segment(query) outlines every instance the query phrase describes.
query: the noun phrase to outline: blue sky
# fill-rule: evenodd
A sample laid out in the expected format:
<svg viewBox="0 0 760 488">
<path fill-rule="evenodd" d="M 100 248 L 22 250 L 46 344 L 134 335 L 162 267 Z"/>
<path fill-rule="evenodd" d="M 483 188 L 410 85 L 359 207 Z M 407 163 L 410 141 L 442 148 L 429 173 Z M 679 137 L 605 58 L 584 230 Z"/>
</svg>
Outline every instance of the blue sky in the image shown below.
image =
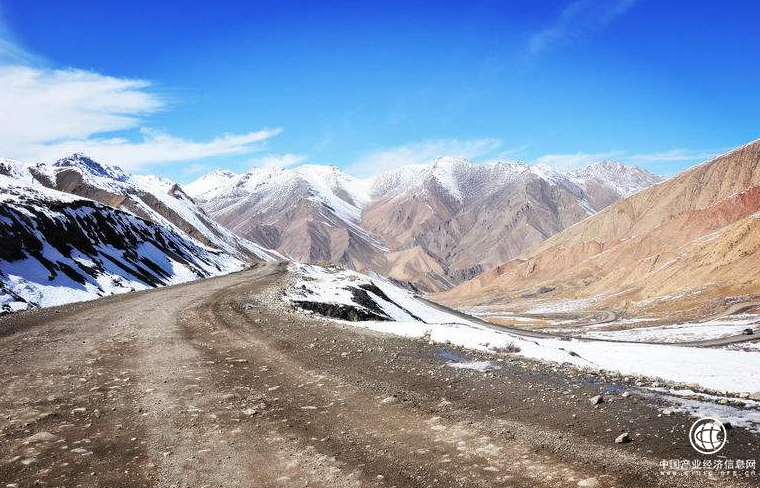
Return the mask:
<svg viewBox="0 0 760 488">
<path fill-rule="evenodd" d="M 564 169 L 604 158 L 638 164 L 665 176 L 760 136 L 760 34 L 760 11 L 753 2 L 621 0 L 415 2 L 307 1 L 210 2 L 74 1 L 37 2 L 0 0 L 0 101 L 7 116 L 0 123 L 0 155 L 32 161 L 57 158 L 77 149 L 136 171 L 157 173 L 186 182 L 217 166 L 241 171 L 255 165 L 333 164 L 359 176 L 448 154 L 484 161 L 499 159 L 544 162 Z"/>
</svg>

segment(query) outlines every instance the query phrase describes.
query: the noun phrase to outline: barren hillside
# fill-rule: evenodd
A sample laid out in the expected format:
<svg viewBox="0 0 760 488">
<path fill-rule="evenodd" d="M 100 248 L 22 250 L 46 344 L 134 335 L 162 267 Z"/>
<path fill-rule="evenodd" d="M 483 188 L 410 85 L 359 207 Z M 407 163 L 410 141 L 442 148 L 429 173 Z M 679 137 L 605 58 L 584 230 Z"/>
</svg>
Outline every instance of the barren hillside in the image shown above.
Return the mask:
<svg viewBox="0 0 760 488">
<path fill-rule="evenodd" d="M 760 292 L 758 242 L 760 222 L 757 217 L 760 205 L 760 141 L 755 141 L 693 168 L 648 189 L 616 202 L 592 217 L 559 233 L 538 247 L 440 296 L 443 300 L 460 303 L 518 303 L 522 301 L 588 298 L 593 307 L 633 310 L 687 311 L 697 314 L 730 301 L 753 297 Z"/>
</svg>

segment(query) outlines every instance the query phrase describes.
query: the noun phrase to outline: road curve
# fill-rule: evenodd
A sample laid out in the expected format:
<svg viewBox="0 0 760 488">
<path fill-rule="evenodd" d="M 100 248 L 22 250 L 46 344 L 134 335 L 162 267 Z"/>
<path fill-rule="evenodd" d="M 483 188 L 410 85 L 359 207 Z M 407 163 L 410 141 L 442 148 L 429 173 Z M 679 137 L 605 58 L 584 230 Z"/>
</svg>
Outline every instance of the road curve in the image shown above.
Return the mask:
<svg viewBox="0 0 760 488">
<path fill-rule="evenodd" d="M 0 318 L 0 479 L 10 486 L 228 487 L 449 488 L 591 486 L 608 487 L 690 486 L 688 480 L 659 475 L 661 459 L 680 459 L 688 446 L 687 415 L 662 416 L 649 399 L 608 395 L 608 401 L 592 408 L 587 400 L 607 386 L 601 376 L 506 357 L 487 373 L 449 366 L 452 357 L 475 361 L 496 360 L 490 356 L 342 325 L 292 310 L 280 298 L 290 278 L 282 265 L 263 265 L 235 274 L 154 290 Z M 722 453 L 730 459 L 760 458 L 757 436 L 736 427 Z M 740 479 L 700 480 L 692 486 L 743 486 Z M 625 445 L 612 442 L 624 430 L 635 440 Z"/>
</svg>

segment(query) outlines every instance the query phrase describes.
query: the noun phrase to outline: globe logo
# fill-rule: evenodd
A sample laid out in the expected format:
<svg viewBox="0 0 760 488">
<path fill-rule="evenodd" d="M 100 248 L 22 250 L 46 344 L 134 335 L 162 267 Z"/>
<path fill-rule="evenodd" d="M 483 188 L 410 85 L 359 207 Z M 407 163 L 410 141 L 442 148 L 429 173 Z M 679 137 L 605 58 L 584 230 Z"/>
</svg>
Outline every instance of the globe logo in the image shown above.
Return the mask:
<svg viewBox="0 0 760 488">
<path fill-rule="evenodd" d="M 727 433 L 725 427 L 719 420 L 709 417 L 703 417 L 696 421 L 691 427 L 689 433 L 689 439 L 692 446 L 699 453 L 708 455 L 717 453 L 723 448 L 727 440 Z"/>
</svg>

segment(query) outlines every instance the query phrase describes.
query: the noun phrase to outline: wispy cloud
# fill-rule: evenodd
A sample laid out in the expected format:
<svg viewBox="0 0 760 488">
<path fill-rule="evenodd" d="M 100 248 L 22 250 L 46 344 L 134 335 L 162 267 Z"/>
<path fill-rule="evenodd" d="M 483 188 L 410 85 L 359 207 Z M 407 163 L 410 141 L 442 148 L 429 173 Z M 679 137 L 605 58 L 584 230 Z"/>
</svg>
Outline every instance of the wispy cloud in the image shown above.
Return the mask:
<svg viewBox="0 0 760 488">
<path fill-rule="evenodd" d="M 205 141 L 198 141 L 152 130 L 145 126 L 147 117 L 167 109 L 166 100 L 151 91 L 152 84 L 146 80 L 118 78 L 87 71 L 70 69 L 56 70 L 23 66 L 0 66 L 0 104 L 3 108 L 3 116 L 0 120 L 0 154 L 25 161 L 45 161 L 59 158 L 73 152 L 83 152 L 96 159 L 134 169 L 150 164 L 195 160 L 215 156 L 246 154 L 263 149 L 263 141 L 280 133 L 282 129 L 268 129 L 236 134 L 222 134 Z M 137 137 L 109 136 L 109 134 L 137 129 Z"/>
<path fill-rule="evenodd" d="M 146 80 L 115 77 L 79 69 L 53 69 L 15 38 L 0 6 L 0 108 L 0 155 L 30 162 L 55 160 L 72 152 L 83 152 L 94 158 L 131 169 L 137 169 L 145 165 L 181 161 L 191 161 L 216 156 L 247 154 L 264 149 L 265 140 L 280 133 L 282 129 L 267 129 L 234 134 L 220 134 L 202 142 L 150 129 L 150 117 L 168 109 L 166 98 L 155 92 L 153 84 Z"/>
<path fill-rule="evenodd" d="M 502 162 L 514 161 L 519 159 L 518 156 L 524 153 L 530 147 L 527 145 L 522 145 L 516 147 L 508 148 L 500 150 L 499 151 L 489 155 L 488 160 L 484 161 L 487 163 Z"/>
<path fill-rule="evenodd" d="M 502 142 L 498 139 L 484 138 L 471 140 L 446 139 L 417 142 L 373 151 L 366 154 L 358 159 L 346 169 L 349 173 L 360 177 L 369 176 L 404 165 L 429 163 L 439 157 L 446 156 L 461 157 L 473 159 L 491 154 L 501 146 Z"/>
<path fill-rule="evenodd" d="M 162 99 L 148 91 L 150 83 L 144 80 L 122 79 L 80 70 L 52 70 L 18 66 L 0 67 L 0 102 L 6 115 L 0 121 L 0 140 L 16 144 L 37 143 L 69 138 L 84 138 L 98 133 L 128 129 L 138 126 L 142 117 L 162 110 L 165 105 Z"/>
<path fill-rule="evenodd" d="M 534 56 L 539 55 L 555 44 L 592 33 L 602 29 L 629 10 L 639 0 L 575 0 L 564 8 L 553 22 L 531 36 L 528 43 L 528 53 Z"/>
<path fill-rule="evenodd" d="M 25 161 L 50 161 L 75 152 L 82 152 L 96 160 L 134 170 L 150 164 L 190 161 L 216 156 L 244 154 L 263 149 L 262 142 L 279 133 L 280 129 L 271 129 L 239 134 L 225 134 L 206 141 L 198 141 L 177 137 L 169 134 L 143 130 L 142 140 L 134 141 L 123 138 L 99 138 L 77 139 L 24 146 L 20 155 L 11 157 Z"/>
<path fill-rule="evenodd" d="M 268 154 L 259 158 L 254 158 L 249 161 L 249 163 L 252 167 L 261 168 L 267 168 L 278 167 L 285 168 L 297 165 L 302 163 L 308 158 L 304 155 L 287 153 L 285 154 Z"/>
<path fill-rule="evenodd" d="M 3 6 L 0 2 L 0 64 L 4 64 L 8 63 L 13 64 L 38 65 L 43 63 L 43 60 L 25 47 L 15 37 L 10 28 L 3 9 Z"/>
<path fill-rule="evenodd" d="M 637 154 L 625 157 L 624 160 L 632 162 L 678 162 L 699 160 L 700 161 L 710 159 L 724 152 L 726 149 L 699 150 L 695 150 L 683 148 L 678 148 L 660 152 Z"/>
</svg>

